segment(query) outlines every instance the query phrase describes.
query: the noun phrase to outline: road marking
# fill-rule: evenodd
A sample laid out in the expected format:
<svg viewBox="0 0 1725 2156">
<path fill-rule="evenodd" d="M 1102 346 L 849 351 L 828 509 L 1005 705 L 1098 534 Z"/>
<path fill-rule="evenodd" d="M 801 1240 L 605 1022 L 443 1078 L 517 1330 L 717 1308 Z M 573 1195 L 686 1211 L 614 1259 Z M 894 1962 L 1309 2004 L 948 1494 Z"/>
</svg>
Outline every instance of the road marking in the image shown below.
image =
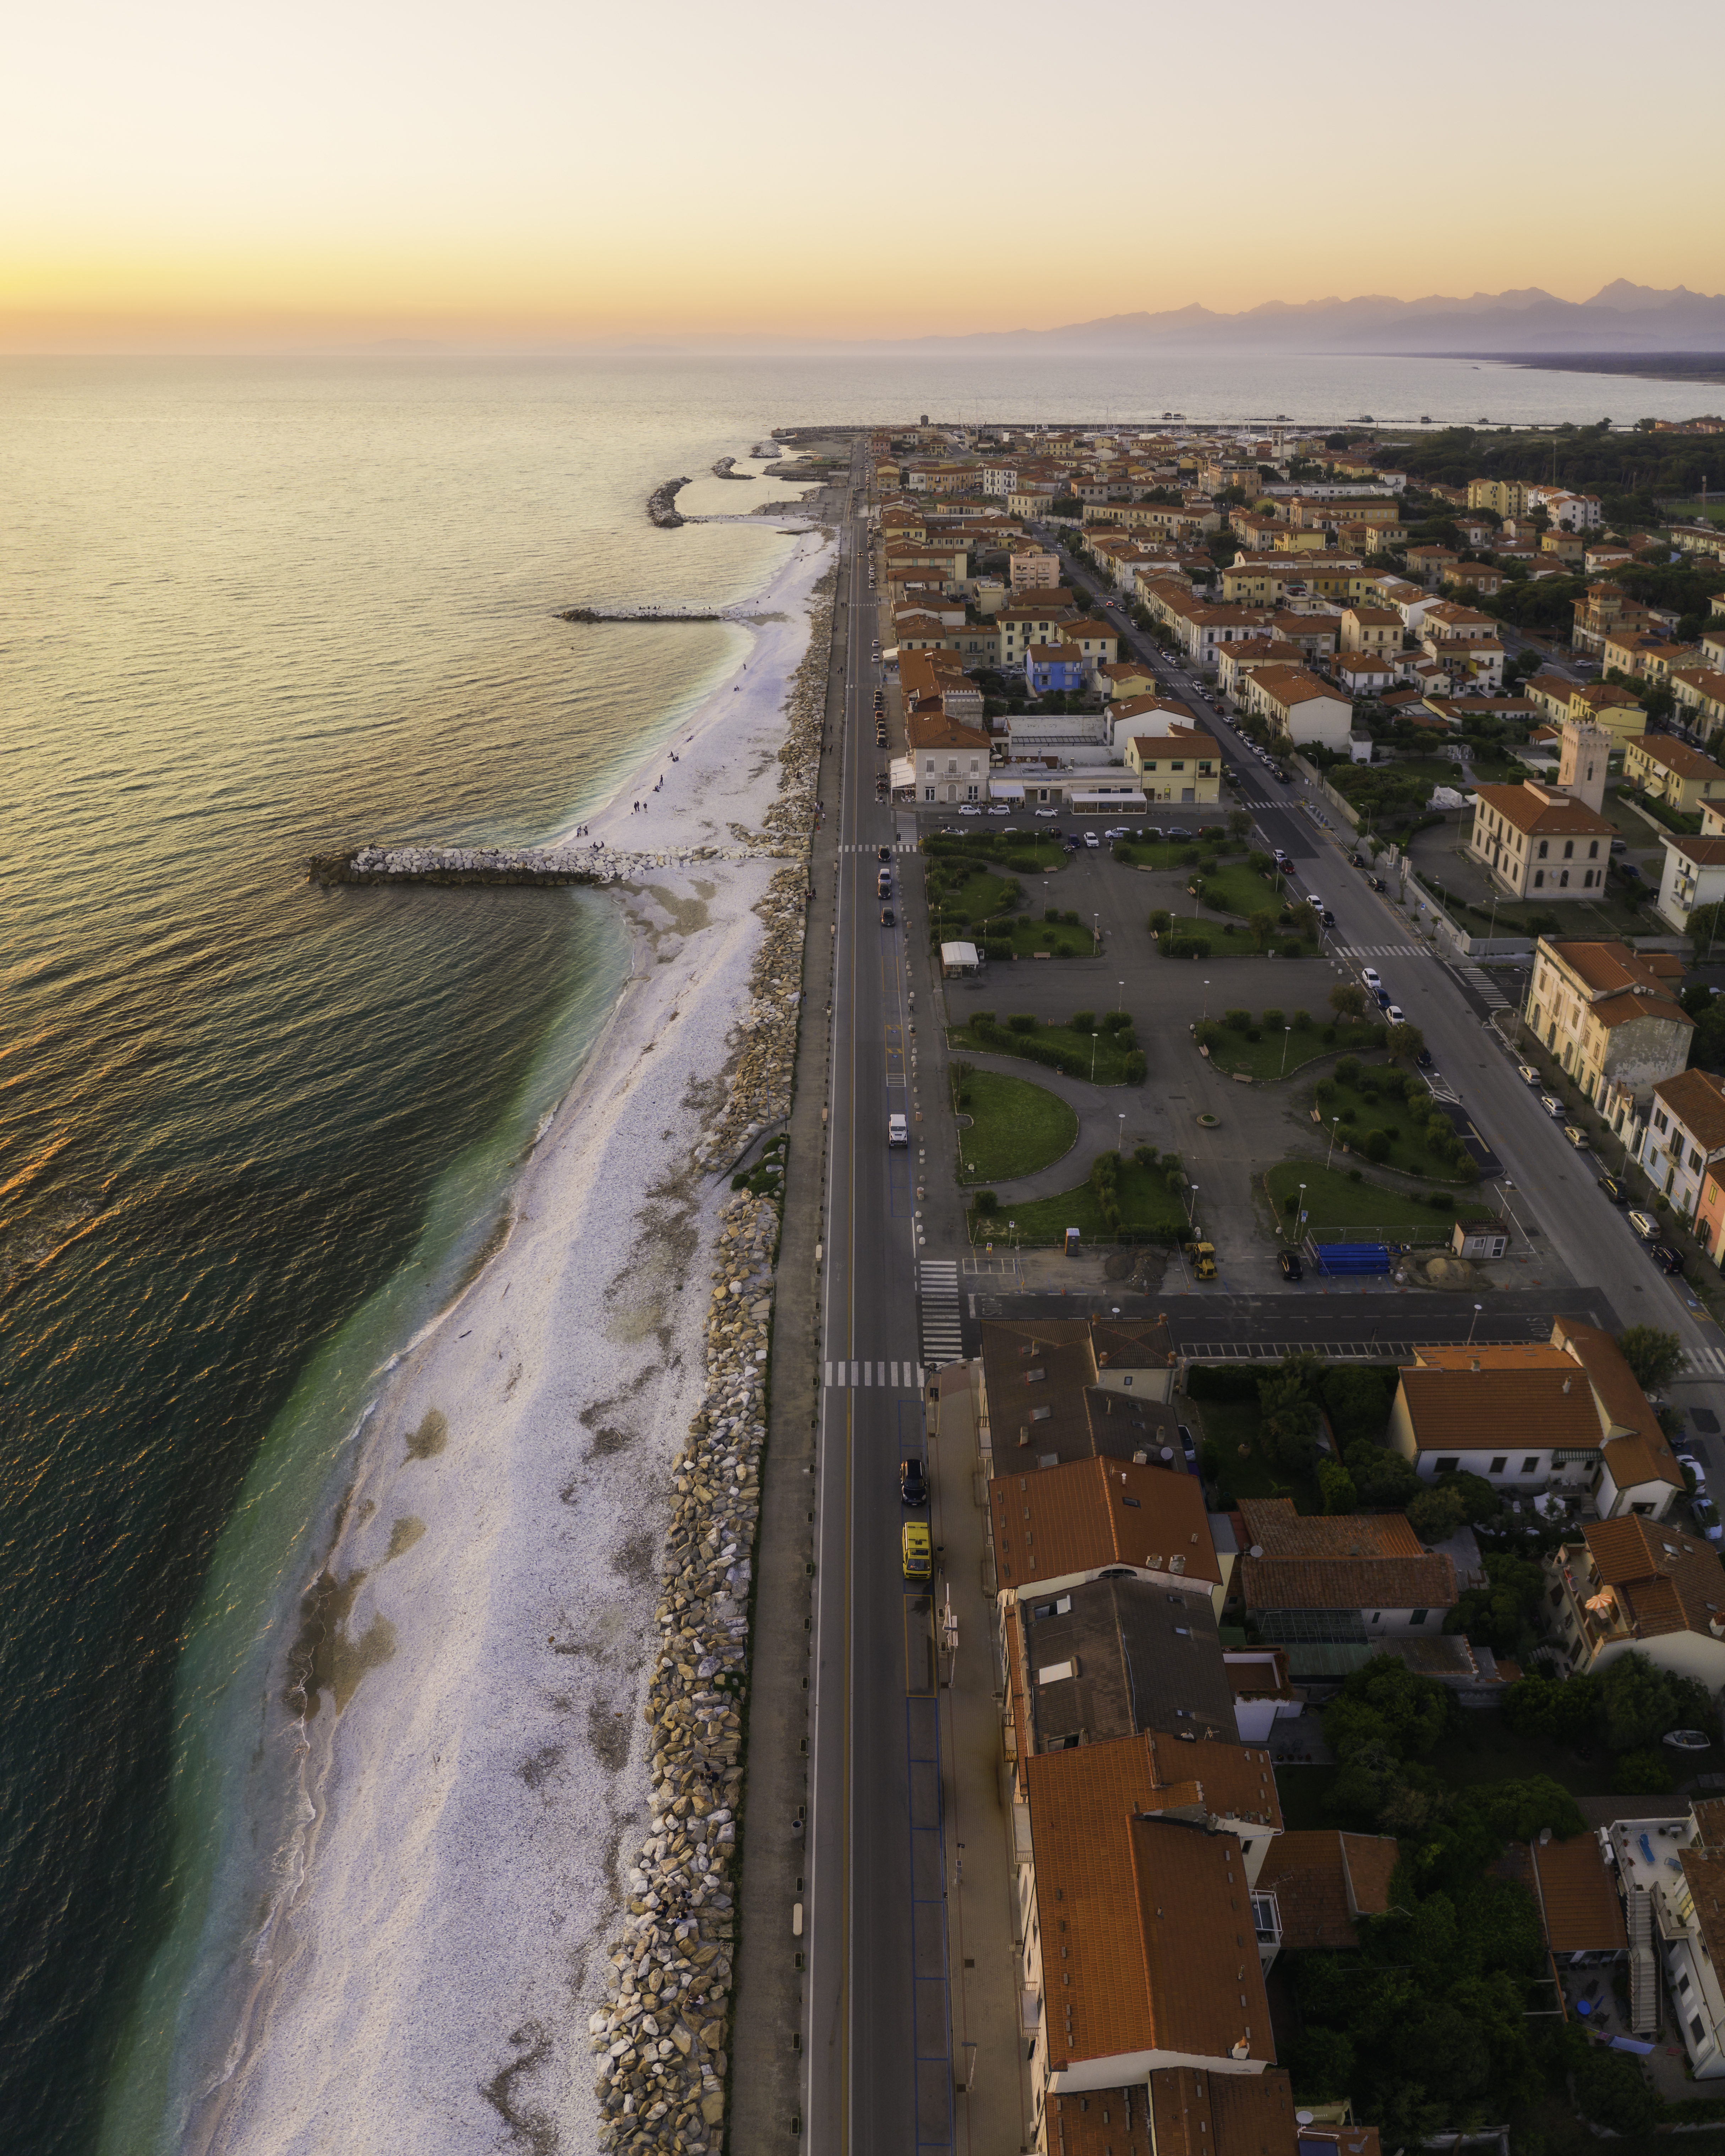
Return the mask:
<svg viewBox="0 0 1725 2156">
<path fill-rule="evenodd" d="M 1427 947 L 1417 944 L 1397 943 L 1354 947 L 1337 946 L 1338 954 L 1345 957 L 1371 958 L 1378 957 L 1430 957 L 1435 954 Z"/>
<path fill-rule="evenodd" d="M 922 1260 L 919 1268 L 920 1329 L 925 1365 L 937 1368 L 948 1363 L 963 1359 L 963 1353 L 957 1260 Z"/>
<path fill-rule="evenodd" d="M 848 1363 L 843 1360 L 824 1363 L 824 1382 L 827 1388 L 920 1390 L 922 1382 L 921 1366 L 908 1361 L 865 1360 Z"/>
</svg>

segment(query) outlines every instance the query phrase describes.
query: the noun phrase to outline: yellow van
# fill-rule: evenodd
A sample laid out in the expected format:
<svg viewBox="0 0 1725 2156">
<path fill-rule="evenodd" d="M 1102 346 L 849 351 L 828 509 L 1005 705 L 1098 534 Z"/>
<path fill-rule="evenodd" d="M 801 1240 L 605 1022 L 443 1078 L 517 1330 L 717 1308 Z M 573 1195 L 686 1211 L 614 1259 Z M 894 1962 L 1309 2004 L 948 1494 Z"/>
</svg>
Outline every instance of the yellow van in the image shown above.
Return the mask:
<svg viewBox="0 0 1725 2156">
<path fill-rule="evenodd" d="M 901 1533 L 902 1571 L 906 1579 L 925 1581 L 932 1578 L 932 1543 L 928 1525 L 920 1522 L 909 1522 L 903 1527 Z"/>
</svg>

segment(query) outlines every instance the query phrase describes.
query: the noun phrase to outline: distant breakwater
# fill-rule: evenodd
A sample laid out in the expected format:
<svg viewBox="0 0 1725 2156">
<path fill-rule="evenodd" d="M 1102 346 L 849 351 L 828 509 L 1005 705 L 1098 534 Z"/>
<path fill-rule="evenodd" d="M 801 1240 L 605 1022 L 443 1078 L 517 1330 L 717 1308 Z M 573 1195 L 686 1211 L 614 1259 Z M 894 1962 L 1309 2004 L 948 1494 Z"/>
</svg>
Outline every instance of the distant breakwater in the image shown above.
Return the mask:
<svg viewBox="0 0 1725 2156">
<path fill-rule="evenodd" d="M 754 475 L 739 473 L 732 468 L 737 459 L 733 456 L 726 456 L 716 461 L 711 469 L 714 477 L 722 480 L 736 480 L 746 483 L 753 483 Z"/>
<path fill-rule="evenodd" d="M 596 840 L 560 848 L 513 849 L 364 847 L 352 853 L 311 856 L 306 864 L 307 880 L 323 886 L 416 883 L 447 886 L 607 886 L 628 881 L 639 875 L 708 861 L 783 858 L 797 850 L 790 843 L 762 841 L 726 846 L 706 845 L 654 851 L 615 850 Z"/>
<path fill-rule="evenodd" d="M 687 521 L 675 508 L 675 497 L 680 489 L 691 483 L 686 475 L 662 482 L 648 498 L 647 512 L 654 525 L 664 529 L 678 528 Z"/>
</svg>

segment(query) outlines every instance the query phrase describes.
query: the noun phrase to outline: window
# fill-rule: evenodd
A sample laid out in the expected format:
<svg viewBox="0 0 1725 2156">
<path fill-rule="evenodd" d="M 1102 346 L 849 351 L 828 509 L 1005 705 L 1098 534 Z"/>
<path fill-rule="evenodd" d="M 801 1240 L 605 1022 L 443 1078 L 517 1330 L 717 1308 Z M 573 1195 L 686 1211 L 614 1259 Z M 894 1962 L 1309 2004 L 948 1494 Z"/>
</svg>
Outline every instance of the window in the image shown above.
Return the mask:
<svg viewBox="0 0 1725 2156">
<path fill-rule="evenodd" d="M 1545 879 L 1543 870 L 1535 871 L 1533 880 L 1535 887 L 1543 887 Z M 1541 852 L 1544 851 L 1542 845 Z"/>
<path fill-rule="evenodd" d="M 1702 2017 L 1698 2015 L 1692 2017 L 1689 2026 L 1692 2037 L 1698 2046 L 1704 2041 L 1705 2028 Z"/>
<path fill-rule="evenodd" d="M 1656 1130 L 1661 1134 L 1666 1133 L 1669 1127 L 1668 1120 L 1663 1110 L 1659 1110 L 1655 1112 L 1654 1123 Z"/>
<path fill-rule="evenodd" d="M 1538 1455 L 1527 1455 L 1522 1460 L 1521 1471 L 1524 1476 L 1536 1471 L 1538 1466 Z"/>
<path fill-rule="evenodd" d="M 1538 842 L 1538 858 L 1541 860 L 1547 858 L 1548 849 L 1548 841 L 1542 840 Z"/>
<path fill-rule="evenodd" d="M 1597 860 L 1598 855 L 1599 841 L 1596 839 L 1589 843 L 1589 860 Z M 1591 775 L 1591 767 L 1589 767 L 1589 778 Z"/>
<path fill-rule="evenodd" d="M 1440 1457 L 1435 1462 L 1435 1471 L 1440 1474 L 1456 1471 L 1459 1468 L 1459 1456 Z"/>
<path fill-rule="evenodd" d="M 1507 1467 L 1507 1455 L 1497 1455 L 1491 1460 L 1488 1473 L 1494 1476 L 1504 1472 Z"/>
<path fill-rule="evenodd" d="M 1425 1622 L 1429 1613 L 1427 1609 L 1423 1608 L 1413 1610 L 1410 1614 L 1409 1621 L 1411 1627 L 1423 1626 Z"/>
</svg>

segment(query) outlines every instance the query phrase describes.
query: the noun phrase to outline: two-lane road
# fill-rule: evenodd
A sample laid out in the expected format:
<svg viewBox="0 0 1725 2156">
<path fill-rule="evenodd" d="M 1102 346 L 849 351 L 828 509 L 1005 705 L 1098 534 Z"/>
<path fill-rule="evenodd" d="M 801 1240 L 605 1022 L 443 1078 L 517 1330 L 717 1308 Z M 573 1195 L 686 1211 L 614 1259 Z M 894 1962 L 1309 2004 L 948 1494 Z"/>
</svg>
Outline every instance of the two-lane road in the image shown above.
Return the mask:
<svg viewBox="0 0 1725 2156">
<path fill-rule="evenodd" d="M 932 1581 L 912 1584 L 901 1573 L 901 1529 L 915 1514 L 900 1503 L 898 1461 L 925 1452 L 916 1218 L 918 1133 L 910 1065 L 912 1042 L 897 814 L 875 798 L 871 698 L 880 670 L 870 656 L 876 624 L 857 490 L 841 541 L 841 597 L 849 600 L 833 1009 L 819 1422 L 812 1814 L 809 1835 L 806 2147 L 825 2152 L 950 2150 L 953 2134 Z M 910 1118 L 909 1147 L 888 1147 L 888 1116 Z M 881 870 L 889 872 L 890 901 L 876 891 Z M 914 849 L 912 819 L 905 819 L 904 844 Z"/>
</svg>

